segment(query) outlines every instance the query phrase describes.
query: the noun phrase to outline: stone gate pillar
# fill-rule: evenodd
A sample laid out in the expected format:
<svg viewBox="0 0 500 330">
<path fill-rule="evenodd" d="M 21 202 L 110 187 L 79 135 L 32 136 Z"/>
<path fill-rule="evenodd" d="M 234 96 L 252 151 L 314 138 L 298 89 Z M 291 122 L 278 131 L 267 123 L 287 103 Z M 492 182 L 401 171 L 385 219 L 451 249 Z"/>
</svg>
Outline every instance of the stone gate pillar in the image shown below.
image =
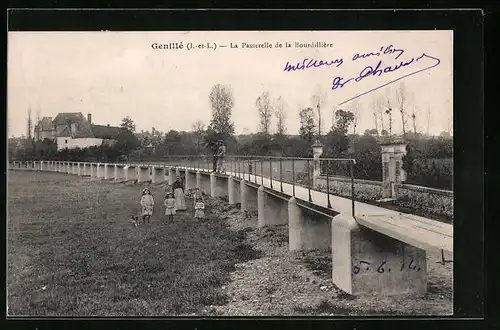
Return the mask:
<svg viewBox="0 0 500 330">
<path fill-rule="evenodd" d="M 381 143 L 382 163 L 382 185 L 383 187 L 382 198 L 397 198 L 395 190 L 395 185 L 404 182 L 406 179 L 406 173 L 402 168 L 403 160 L 403 156 L 406 155 L 406 148 L 407 144 L 405 141 L 398 139 L 393 139 Z"/>
<path fill-rule="evenodd" d="M 318 140 L 312 145 L 313 151 L 313 187 L 318 189 L 317 185 L 318 179 L 321 173 L 320 162 L 320 156 L 322 155 L 323 151 L 323 147 L 322 143 Z"/>
</svg>

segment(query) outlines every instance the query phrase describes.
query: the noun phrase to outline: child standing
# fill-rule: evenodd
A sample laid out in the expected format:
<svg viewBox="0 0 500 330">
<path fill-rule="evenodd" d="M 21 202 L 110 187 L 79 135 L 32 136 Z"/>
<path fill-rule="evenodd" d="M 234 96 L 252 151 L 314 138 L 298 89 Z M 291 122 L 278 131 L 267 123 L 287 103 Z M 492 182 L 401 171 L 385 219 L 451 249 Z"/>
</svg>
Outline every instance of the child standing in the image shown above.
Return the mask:
<svg viewBox="0 0 500 330">
<path fill-rule="evenodd" d="M 166 207 L 165 214 L 167 217 L 168 215 L 168 220 L 174 220 L 174 216 L 176 213 L 176 201 L 173 193 L 168 193 L 166 196 L 164 203 L 165 207 Z"/>
<path fill-rule="evenodd" d="M 205 204 L 202 198 L 198 198 L 195 202 L 194 209 L 195 207 L 195 218 L 198 219 L 203 219 L 204 217 L 204 212 Z"/>
<path fill-rule="evenodd" d="M 195 205 L 199 198 L 200 199 L 205 203 L 203 195 L 199 188 L 200 187 L 196 187 L 192 197 L 193 199 L 193 208 Z"/>
<path fill-rule="evenodd" d="M 148 224 L 150 222 L 150 218 L 153 212 L 154 204 L 154 200 L 149 189 L 145 188 L 142 193 L 141 201 L 140 201 L 142 208 L 142 212 L 143 224 L 145 224 L 147 219 Z"/>
</svg>

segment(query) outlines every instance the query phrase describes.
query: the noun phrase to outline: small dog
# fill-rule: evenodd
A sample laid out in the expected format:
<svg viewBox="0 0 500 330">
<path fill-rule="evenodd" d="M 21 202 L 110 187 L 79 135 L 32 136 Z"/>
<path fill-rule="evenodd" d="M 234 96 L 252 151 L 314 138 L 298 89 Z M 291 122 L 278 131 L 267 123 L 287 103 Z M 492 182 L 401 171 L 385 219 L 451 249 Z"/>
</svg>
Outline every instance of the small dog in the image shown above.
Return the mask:
<svg viewBox="0 0 500 330">
<path fill-rule="evenodd" d="M 137 216 L 131 216 L 130 222 L 131 222 L 134 227 L 138 227 L 139 223 L 139 217 Z"/>
</svg>

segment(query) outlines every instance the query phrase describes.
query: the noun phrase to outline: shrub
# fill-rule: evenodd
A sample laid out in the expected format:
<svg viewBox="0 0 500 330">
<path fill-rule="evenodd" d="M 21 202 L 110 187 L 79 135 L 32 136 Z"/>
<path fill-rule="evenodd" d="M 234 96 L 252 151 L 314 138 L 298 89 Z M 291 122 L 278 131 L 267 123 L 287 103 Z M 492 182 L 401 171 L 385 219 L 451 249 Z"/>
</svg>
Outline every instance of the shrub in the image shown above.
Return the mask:
<svg viewBox="0 0 500 330">
<path fill-rule="evenodd" d="M 407 173 L 407 183 L 442 189 L 453 190 L 453 146 L 452 139 L 440 138 L 413 140 L 409 141 L 407 148 L 407 154 L 403 158 L 403 168 Z"/>
</svg>

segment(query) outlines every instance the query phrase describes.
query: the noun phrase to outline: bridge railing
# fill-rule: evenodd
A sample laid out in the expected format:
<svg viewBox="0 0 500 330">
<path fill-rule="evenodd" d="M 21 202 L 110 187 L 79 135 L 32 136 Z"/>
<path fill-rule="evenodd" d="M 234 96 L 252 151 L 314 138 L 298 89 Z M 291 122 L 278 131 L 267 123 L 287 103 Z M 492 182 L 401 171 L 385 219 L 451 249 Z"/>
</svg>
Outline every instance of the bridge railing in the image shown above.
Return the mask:
<svg viewBox="0 0 500 330">
<path fill-rule="evenodd" d="M 350 196 L 352 207 L 352 213 L 354 213 L 356 195 L 354 181 L 355 160 L 343 158 L 313 158 L 239 155 L 229 155 L 224 157 L 224 168 L 226 173 L 231 173 L 238 178 L 243 178 L 257 184 L 258 182 L 262 183 L 265 178 L 269 180 L 270 188 L 283 192 L 283 184 L 288 184 L 292 186 L 292 194 L 295 198 L 296 187 L 299 186 L 308 189 L 308 201 L 314 203 L 312 191 L 320 191 L 327 194 L 327 199 L 326 203 L 328 208 L 332 208 L 330 188 L 339 183 L 331 178 L 345 177 L 350 180 Z M 192 168 L 204 172 L 211 172 L 217 170 L 216 159 L 211 155 L 184 155 L 180 156 L 169 156 L 157 161 L 128 162 L 137 165 L 155 165 L 165 167 L 171 166 Z M 321 186 L 316 182 L 320 174 L 325 185 Z"/>
<path fill-rule="evenodd" d="M 356 194 L 354 180 L 354 172 L 356 163 L 355 159 L 333 158 L 313 158 L 239 155 L 224 156 L 224 169 L 226 174 L 231 173 L 234 177 L 247 180 L 256 184 L 263 184 L 265 178 L 269 183 L 271 189 L 284 193 L 284 183 L 291 186 L 291 195 L 296 197 L 296 187 L 301 187 L 308 190 L 308 202 L 325 202 L 313 199 L 312 191 L 318 191 L 326 194 L 326 202 L 327 208 L 332 208 L 331 201 L 331 187 L 336 184 L 346 184 L 331 179 L 335 177 L 344 177 L 349 179 L 350 185 L 350 196 L 353 216 L 355 212 L 355 206 Z M 182 167 L 209 173 L 216 170 L 216 159 L 211 155 L 172 155 L 157 161 L 130 161 L 118 163 L 139 166 Z M 318 184 L 319 175 L 325 184 Z M 117 163 L 109 161 L 99 163 Z M 65 161 L 71 163 L 75 163 L 78 161 Z"/>
<path fill-rule="evenodd" d="M 264 177 L 270 180 L 270 188 L 283 192 L 283 184 L 286 183 L 292 185 L 292 196 L 296 196 L 296 186 L 305 187 L 308 191 L 308 201 L 314 203 L 312 191 L 318 191 L 326 193 L 327 200 L 326 203 L 328 208 L 332 208 L 330 194 L 330 186 L 334 181 L 330 178 L 335 177 L 343 176 L 350 179 L 351 192 L 350 196 L 353 216 L 354 212 L 356 195 L 354 181 L 354 167 L 356 163 L 354 159 L 328 158 L 315 159 L 313 158 L 289 157 L 255 156 L 233 156 L 228 159 L 229 164 L 226 169 L 241 176 L 246 177 L 246 173 L 252 175 L 257 184 L 257 177 L 261 177 L 261 183 Z M 316 181 L 320 174 L 322 166 L 329 166 L 332 168 L 338 167 L 339 171 L 332 171 L 322 174 L 326 184 L 326 191 L 319 186 Z M 338 164 L 334 166 L 328 164 Z M 345 172 L 346 167 L 349 171 Z"/>
</svg>

